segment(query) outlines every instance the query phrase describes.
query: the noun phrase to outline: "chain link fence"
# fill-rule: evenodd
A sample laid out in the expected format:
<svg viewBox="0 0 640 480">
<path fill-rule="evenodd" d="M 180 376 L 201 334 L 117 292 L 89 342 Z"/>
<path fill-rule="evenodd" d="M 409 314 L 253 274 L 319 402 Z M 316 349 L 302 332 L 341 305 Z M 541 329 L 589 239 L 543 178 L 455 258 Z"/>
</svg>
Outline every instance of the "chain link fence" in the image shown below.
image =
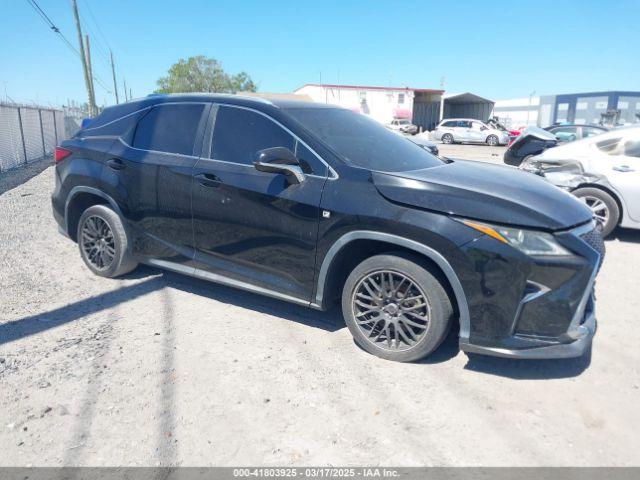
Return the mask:
<svg viewBox="0 0 640 480">
<path fill-rule="evenodd" d="M 79 127 L 81 119 L 78 114 L 50 108 L 15 104 L 0 103 L 0 173 L 36 161 L 53 154 L 54 147 L 62 141 L 75 133 Z"/>
</svg>

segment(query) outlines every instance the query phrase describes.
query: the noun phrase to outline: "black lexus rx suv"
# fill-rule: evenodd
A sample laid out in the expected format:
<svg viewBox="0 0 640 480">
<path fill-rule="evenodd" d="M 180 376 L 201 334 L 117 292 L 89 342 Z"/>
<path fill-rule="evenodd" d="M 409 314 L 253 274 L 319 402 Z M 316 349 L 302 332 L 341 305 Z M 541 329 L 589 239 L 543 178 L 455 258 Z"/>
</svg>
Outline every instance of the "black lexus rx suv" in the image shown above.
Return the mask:
<svg viewBox="0 0 640 480">
<path fill-rule="evenodd" d="M 554 358 L 579 356 L 589 347 L 596 327 L 593 294 L 594 283 L 605 249 L 587 206 L 539 177 L 504 166 L 441 159 L 363 115 L 333 106 L 285 100 L 269 100 L 231 95 L 156 95 L 108 108 L 56 150 L 55 187 L 52 197 L 53 213 L 62 231 L 78 244 L 81 257 L 92 272 L 103 277 L 118 277 L 143 263 L 319 309 L 340 301 L 346 323 L 358 345 L 374 355 L 397 361 L 414 361 L 434 352 L 454 323 L 459 326 L 459 344 L 463 351 L 518 358 Z"/>
</svg>

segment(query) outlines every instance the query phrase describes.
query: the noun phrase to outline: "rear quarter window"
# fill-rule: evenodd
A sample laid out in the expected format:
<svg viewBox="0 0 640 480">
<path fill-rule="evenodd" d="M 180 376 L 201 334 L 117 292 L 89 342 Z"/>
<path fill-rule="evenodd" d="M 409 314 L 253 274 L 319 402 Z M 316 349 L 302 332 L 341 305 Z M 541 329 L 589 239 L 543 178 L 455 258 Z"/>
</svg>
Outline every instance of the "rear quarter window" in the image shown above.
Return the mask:
<svg viewBox="0 0 640 480">
<path fill-rule="evenodd" d="M 186 104 L 156 105 L 138 122 L 133 139 L 132 146 L 139 149 L 186 155 L 193 155 L 196 137 L 204 109 L 204 104 Z"/>
</svg>

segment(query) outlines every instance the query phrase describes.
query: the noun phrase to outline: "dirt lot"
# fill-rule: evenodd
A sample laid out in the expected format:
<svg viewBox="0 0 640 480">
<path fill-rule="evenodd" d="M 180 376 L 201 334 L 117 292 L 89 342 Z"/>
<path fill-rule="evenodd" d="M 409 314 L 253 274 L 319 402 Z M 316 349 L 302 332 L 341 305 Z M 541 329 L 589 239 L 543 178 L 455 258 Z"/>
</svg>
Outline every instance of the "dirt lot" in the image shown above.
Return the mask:
<svg viewBox="0 0 640 480">
<path fill-rule="evenodd" d="M 9 173 L 0 183 L 0 465 L 404 465 L 638 465 L 640 461 L 640 321 L 640 232 L 623 231 L 607 243 L 608 253 L 597 286 L 599 328 L 591 355 L 571 361 L 517 361 L 465 355 L 458 351 L 453 335 L 426 363 L 397 364 L 375 358 L 355 347 L 338 311 L 323 313 L 150 268 L 141 268 L 119 281 L 92 276 L 82 263 L 75 245 L 58 234 L 48 206 L 53 174 L 50 168 Z M 492 159 L 490 147 L 451 146 L 460 157 L 471 148 L 483 148 L 479 155 Z"/>
</svg>

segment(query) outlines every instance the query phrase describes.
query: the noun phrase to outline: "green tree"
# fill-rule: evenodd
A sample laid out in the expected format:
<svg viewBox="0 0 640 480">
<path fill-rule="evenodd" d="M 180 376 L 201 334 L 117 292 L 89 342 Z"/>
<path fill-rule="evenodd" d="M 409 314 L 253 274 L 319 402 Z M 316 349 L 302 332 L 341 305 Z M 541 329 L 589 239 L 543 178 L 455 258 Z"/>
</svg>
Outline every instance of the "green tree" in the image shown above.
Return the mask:
<svg viewBox="0 0 640 480">
<path fill-rule="evenodd" d="M 158 79 L 156 93 L 218 92 L 223 93 L 234 93 L 240 91 L 256 91 L 257 87 L 248 74 L 244 71 L 234 75 L 230 75 L 225 72 L 219 62 L 215 59 L 200 55 L 194 57 L 190 57 L 186 60 L 181 59 L 170 67 L 167 75 Z"/>
</svg>

